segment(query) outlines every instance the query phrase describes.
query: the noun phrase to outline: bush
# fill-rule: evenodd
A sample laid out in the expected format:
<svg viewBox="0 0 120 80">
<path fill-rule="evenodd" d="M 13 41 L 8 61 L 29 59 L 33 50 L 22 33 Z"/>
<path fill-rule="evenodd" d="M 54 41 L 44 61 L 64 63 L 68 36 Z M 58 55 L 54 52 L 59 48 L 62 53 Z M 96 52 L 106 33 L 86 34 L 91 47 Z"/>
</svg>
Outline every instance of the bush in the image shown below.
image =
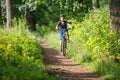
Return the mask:
<svg viewBox="0 0 120 80">
<path fill-rule="evenodd" d="M 50 80 L 53 78 L 50 78 L 46 72 L 46 68 L 44 64 L 43 63 L 43 59 L 42 55 L 41 48 L 38 42 L 35 38 L 29 31 L 25 30 L 21 32 L 17 30 L 12 29 L 8 31 L 9 30 L 6 30 L 0 29 L 0 37 L 1 35 L 0 42 L 0 80 Z"/>
<path fill-rule="evenodd" d="M 37 31 L 35 32 L 39 33 L 42 38 L 47 34 L 49 34 L 49 32 L 54 31 L 55 31 L 56 24 L 51 22 L 49 25 L 50 26 L 44 26 L 44 25 L 40 27 L 39 25 L 35 25 L 37 26 Z"/>
<path fill-rule="evenodd" d="M 114 66 L 114 68 L 116 64 L 113 61 L 112 63 L 112 59 L 116 58 L 120 59 L 119 57 L 120 55 L 120 39 L 117 39 L 116 35 L 114 33 L 110 32 L 109 18 L 108 7 L 106 6 L 102 7 L 102 8 L 95 11 L 92 11 L 88 14 L 87 14 L 82 22 L 77 22 L 77 24 L 73 24 L 74 27 L 75 25 L 75 28 L 71 33 L 72 38 L 70 46 L 68 50 L 69 55 L 74 58 L 78 62 L 87 65 L 89 65 L 89 68 L 91 68 L 97 72 L 105 76 L 110 75 L 112 76 L 108 76 L 115 79 L 120 79 L 117 75 L 114 75 L 114 72 L 116 74 L 120 74 L 118 71 L 116 71 L 120 68 L 118 67 L 115 68 L 118 69 L 116 70 L 111 66 Z M 77 57 L 74 55 L 80 56 L 82 57 Z M 111 69 L 108 68 L 112 67 L 111 68 Z M 103 65 L 100 64 L 102 63 Z M 111 73 L 112 71 L 113 73 Z M 107 66 L 108 65 L 110 66 Z"/>
</svg>

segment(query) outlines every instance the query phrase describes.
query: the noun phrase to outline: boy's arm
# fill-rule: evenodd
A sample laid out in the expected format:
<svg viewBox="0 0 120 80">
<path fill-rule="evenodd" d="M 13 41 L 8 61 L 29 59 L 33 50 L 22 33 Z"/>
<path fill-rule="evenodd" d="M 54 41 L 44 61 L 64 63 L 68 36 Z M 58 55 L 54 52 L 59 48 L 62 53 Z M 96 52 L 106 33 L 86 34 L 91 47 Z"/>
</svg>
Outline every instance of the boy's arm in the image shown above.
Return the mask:
<svg viewBox="0 0 120 80">
<path fill-rule="evenodd" d="M 57 24 L 55 29 L 58 29 L 58 25 Z"/>
<path fill-rule="evenodd" d="M 59 26 L 60 22 L 58 22 L 55 28 L 55 29 L 59 29 Z"/>
</svg>

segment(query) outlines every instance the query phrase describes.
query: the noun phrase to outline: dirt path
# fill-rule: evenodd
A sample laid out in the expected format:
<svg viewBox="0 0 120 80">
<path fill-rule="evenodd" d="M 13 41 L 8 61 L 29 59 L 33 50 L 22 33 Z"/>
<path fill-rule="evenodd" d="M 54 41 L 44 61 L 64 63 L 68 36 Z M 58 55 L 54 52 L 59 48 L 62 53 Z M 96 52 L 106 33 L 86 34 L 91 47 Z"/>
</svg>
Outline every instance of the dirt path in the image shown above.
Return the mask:
<svg viewBox="0 0 120 80">
<path fill-rule="evenodd" d="M 94 73 L 87 69 L 86 69 L 78 64 L 77 64 L 71 59 L 65 56 L 60 55 L 59 52 L 51 48 L 43 41 L 42 40 L 41 44 L 43 52 L 44 57 L 44 61 L 46 65 L 47 65 L 50 70 L 48 71 L 50 75 L 57 77 L 62 77 L 62 80 L 103 80 L 102 78 Z M 58 78 L 57 80 L 59 80 Z"/>
</svg>

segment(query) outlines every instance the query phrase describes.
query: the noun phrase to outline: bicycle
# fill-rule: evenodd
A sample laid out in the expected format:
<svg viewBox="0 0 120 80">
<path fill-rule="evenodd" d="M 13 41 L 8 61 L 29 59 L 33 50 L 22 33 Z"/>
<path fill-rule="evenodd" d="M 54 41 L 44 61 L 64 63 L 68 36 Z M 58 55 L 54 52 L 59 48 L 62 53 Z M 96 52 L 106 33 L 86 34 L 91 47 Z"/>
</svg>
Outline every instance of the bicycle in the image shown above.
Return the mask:
<svg viewBox="0 0 120 80">
<path fill-rule="evenodd" d="M 62 42 L 61 41 L 62 49 L 61 47 L 63 55 L 65 56 L 66 52 L 67 44 L 67 40 L 65 32 L 65 29 L 62 29 L 63 33 Z M 68 28 L 69 31 L 71 28 Z"/>
</svg>

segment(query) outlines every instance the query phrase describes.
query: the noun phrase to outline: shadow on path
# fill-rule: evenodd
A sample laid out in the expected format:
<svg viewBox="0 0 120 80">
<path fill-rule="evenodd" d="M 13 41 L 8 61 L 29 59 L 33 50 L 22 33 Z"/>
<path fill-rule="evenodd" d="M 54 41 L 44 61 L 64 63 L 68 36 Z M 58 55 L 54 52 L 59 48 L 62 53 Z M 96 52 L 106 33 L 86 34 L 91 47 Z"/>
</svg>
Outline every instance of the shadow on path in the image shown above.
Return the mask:
<svg viewBox="0 0 120 80">
<path fill-rule="evenodd" d="M 65 56 L 59 55 L 61 54 L 57 51 L 51 48 L 43 41 L 41 43 L 44 59 L 44 62 L 47 66 L 49 68 L 48 72 L 51 76 L 58 77 L 62 77 L 62 80 L 103 80 L 102 77 L 99 76 L 93 72 L 87 69 L 86 69 L 80 65 L 75 63 L 73 60 Z M 59 80 L 58 78 L 57 80 Z"/>
</svg>

